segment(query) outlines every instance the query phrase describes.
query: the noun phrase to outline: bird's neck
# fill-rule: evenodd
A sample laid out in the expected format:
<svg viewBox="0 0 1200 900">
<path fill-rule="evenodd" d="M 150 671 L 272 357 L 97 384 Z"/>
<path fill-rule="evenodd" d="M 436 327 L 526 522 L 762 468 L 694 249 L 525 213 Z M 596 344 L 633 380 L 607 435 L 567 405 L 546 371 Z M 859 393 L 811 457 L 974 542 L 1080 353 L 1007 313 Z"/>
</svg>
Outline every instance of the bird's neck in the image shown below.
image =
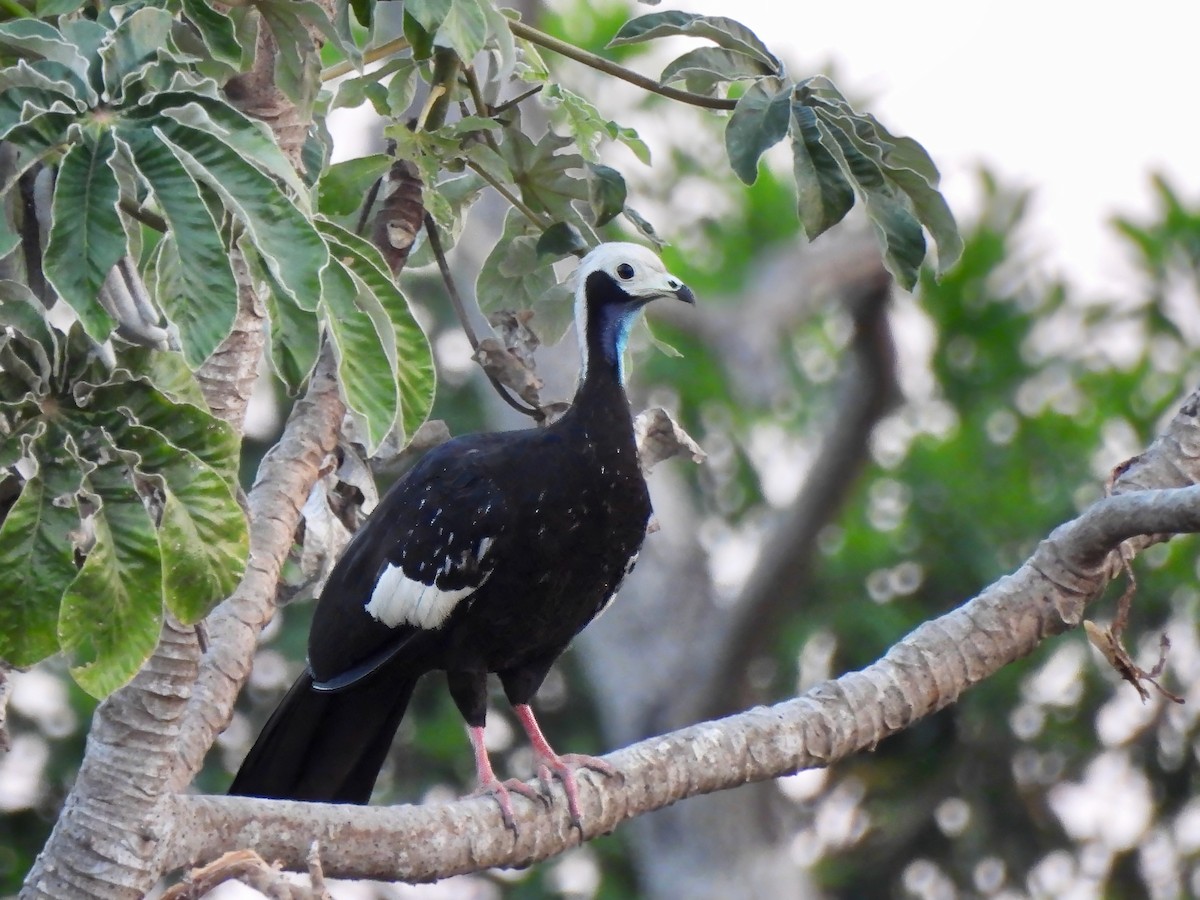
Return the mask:
<svg viewBox="0 0 1200 900">
<path fill-rule="evenodd" d="M 639 312 L 640 304 L 634 304 L 604 272 L 592 272 L 577 294 L 575 310 L 582 365 L 580 380 L 569 415 L 574 422 L 584 424 L 589 438 L 625 444 L 632 442 L 633 436 L 630 409 L 624 386 L 623 358 L 630 330 Z"/>
<path fill-rule="evenodd" d="M 580 435 L 586 443 L 595 447 L 618 448 L 632 447 L 634 440 L 630 407 L 624 387 L 618 358 L 607 358 L 596 346 L 582 373 L 570 410 L 559 420 L 561 429 Z"/>
<path fill-rule="evenodd" d="M 583 373 L 572 404 L 572 411 L 579 417 L 617 417 L 629 421 L 629 405 L 623 382 L 619 356 L 612 361 L 596 354 L 590 361 L 587 368 Z"/>
</svg>

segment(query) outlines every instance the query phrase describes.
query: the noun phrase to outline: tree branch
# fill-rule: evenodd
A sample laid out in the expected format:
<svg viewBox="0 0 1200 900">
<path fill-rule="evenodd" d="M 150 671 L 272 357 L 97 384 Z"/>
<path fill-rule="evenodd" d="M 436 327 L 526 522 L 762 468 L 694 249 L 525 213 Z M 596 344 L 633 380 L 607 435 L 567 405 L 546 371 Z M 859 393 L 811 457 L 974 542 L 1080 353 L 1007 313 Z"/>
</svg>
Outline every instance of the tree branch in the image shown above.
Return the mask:
<svg viewBox="0 0 1200 900">
<path fill-rule="evenodd" d="M 830 764 L 867 748 L 955 701 L 966 689 L 1034 650 L 1042 641 L 1080 623 L 1084 609 L 1121 570 L 1117 546 L 1134 535 L 1200 532 L 1200 485 L 1177 489 L 1141 492 L 1103 499 L 1047 537 L 1023 566 L 959 608 L 914 630 L 872 666 L 818 685 L 799 698 L 651 738 L 606 757 L 625 777 L 621 784 L 585 776 L 580 784 L 584 835 L 604 834 L 628 819 L 690 797 Z M 309 843 L 335 834 L 322 855 L 326 872 L 339 877 L 426 881 L 495 866 L 523 866 L 552 856 L 578 843 L 558 787 L 551 808 L 526 802 L 517 806 L 518 836 L 506 829 L 492 800 L 476 798 L 443 805 L 380 808 L 197 796 L 178 796 L 175 816 L 189 825 L 168 862 L 171 867 L 193 865 L 233 847 L 246 847 L 296 870 L 304 870 Z"/>
<path fill-rule="evenodd" d="M 669 87 L 618 64 L 540 31 L 518 20 L 511 20 L 509 26 L 514 36 L 525 39 L 535 44 L 658 95 L 699 107 L 721 110 L 733 110 L 737 102 L 731 99 L 711 97 Z"/>
</svg>

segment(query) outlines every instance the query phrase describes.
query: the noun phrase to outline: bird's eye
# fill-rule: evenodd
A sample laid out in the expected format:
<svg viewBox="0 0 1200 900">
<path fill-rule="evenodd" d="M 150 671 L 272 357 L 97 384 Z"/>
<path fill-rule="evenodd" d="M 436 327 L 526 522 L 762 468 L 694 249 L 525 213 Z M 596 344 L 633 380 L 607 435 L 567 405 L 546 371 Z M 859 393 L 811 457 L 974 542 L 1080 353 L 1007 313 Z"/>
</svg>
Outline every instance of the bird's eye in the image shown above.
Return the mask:
<svg viewBox="0 0 1200 900">
<path fill-rule="evenodd" d="M 633 266 L 627 263 L 622 263 L 617 267 L 616 272 L 621 279 L 626 280 L 632 279 L 635 273 Z"/>
</svg>

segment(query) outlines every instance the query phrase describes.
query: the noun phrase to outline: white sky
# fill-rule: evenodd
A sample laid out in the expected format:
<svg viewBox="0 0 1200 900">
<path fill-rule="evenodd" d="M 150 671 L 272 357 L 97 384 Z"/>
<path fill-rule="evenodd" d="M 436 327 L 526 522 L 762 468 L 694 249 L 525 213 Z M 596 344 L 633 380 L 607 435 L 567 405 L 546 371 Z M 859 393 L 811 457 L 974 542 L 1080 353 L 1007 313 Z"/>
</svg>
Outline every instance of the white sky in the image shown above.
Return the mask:
<svg viewBox="0 0 1200 900">
<path fill-rule="evenodd" d="M 981 160 L 1007 181 L 1035 188 L 1034 224 L 1050 266 L 1090 292 L 1110 294 L 1129 278 L 1128 260 L 1106 223 L 1113 213 L 1146 214 L 1153 209 L 1149 172 L 1163 170 L 1185 198 L 1200 202 L 1200 5 L 1192 0 L 1142 0 L 1136 3 L 1085 3 L 1074 0 L 1007 0 L 1003 3 L 966 0 L 859 0 L 845 3 L 778 0 L 678 0 L 661 6 L 735 17 L 789 59 L 796 78 L 833 59 L 838 84 L 845 92 L 872 98 L 870 107 L 894 132 L 914 137 L 925 145 L 943 172 L 943 188 L 960 218 L 976 194 L 973 172 Z"/>
</svg>

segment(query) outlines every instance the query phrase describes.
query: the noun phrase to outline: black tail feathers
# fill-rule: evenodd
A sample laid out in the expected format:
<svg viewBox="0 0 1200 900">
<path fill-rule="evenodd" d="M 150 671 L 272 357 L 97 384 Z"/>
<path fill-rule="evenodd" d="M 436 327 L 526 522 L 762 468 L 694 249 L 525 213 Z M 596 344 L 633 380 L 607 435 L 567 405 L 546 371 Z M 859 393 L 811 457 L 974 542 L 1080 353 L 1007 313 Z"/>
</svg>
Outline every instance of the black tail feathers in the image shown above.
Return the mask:
<svg viewBox="0 0 1200 900">
<path fill-rule="evenodd" d="M 368 677 L 334 693 L 313 691 L 311 673 L 305 670 L 276 709 L 246 757 L 228 792 L 233 795 L 357 804 L 366 804 L 416 683 L 381 677 Z"/>
</svg>

